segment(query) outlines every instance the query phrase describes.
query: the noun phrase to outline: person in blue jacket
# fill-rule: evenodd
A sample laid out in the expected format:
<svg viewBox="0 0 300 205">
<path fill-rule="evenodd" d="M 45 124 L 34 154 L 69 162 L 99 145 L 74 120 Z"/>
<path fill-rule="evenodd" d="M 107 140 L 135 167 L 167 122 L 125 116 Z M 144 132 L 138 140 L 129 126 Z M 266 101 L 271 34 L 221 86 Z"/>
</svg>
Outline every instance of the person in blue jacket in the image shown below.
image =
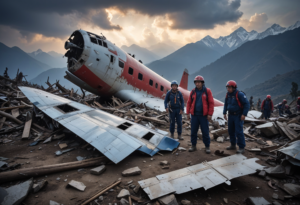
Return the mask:
<svg viewBox="0 0 300 205">
<path fill-rule="evenodd" d="M 174 138 L 175 125 L 175 121 L 177 123 L 177 127 L 178 139 L 183 140 L 182 135 L 181 137 L 182 131 L 182 116 L 184 109 L 184 101 L 182 93 L 178 90 L 178 85 L 177 81 L 173 80 L 171 83 L 171 90 L 167 92 L 164 102 L 165 108 L 167 113 L 169 113 L 170 124 L 170 128 L 171 138 Z"/>
<path fill-rule="evenodd" d="M 277 107 L 279 111 L 279 116 L 283 116 L 284 112 L 286 108 L 287 100 L 285 99 L 281 102 L 283 103 L 278 104 Z"/>
<path fill-rule="evenodd" d="M 244 93 L 237 90 L 237 85 L 235 81 L 231 80 L 229 81 L 228 81 L 226 85 L 228 93 L 227 94 L 225 100 L 224 108 L 223 112 L 224 116 L 224 119 L 227 120 L 227 116 L 226 115 L 228 110 L 228 133 L 229 131 L 231 145 L 225 149 L 229 150 L 236 150 L 236 143 L 239 147 L 239 148 L 236 153 L 244 153 L 245 149 L 245 140 L 244 136 L 243 127 L 244 121 L 250 108 L 250 104 L 246 97 Z"/>
</svg>

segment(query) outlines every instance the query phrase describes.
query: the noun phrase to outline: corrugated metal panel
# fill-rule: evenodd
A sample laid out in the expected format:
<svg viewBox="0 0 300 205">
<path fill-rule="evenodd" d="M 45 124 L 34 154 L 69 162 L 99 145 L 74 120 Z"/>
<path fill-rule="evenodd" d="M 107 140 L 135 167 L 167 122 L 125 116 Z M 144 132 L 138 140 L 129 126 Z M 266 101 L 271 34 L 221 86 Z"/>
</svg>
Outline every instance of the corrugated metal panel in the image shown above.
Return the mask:
<svg viewBox="0 0 300 205">
<path fill-rule="evenodd" d="M 175 194 L 179 194 L 203 187 L 206 190 L 213 187 L 218 185 L 224 183 L 230 184 L 230 180 L 234 178 L 246 175 L 255 173 L 257 169 L 263 169 L 263 166 L 256 163 L 257 158 L 253 158 L 249 159 L 242 155 L 235 155 L 215 160 L 210 162 L 206 162 L 181 169 L 160 175 L 149 179 L 143 180 L 138 182 L 144 190 L 148 195 L 151 200 L 152 200 L 170 193 L 173 193 L 173 189 L 175 190 Z M 167 183 L 166 190 L 161 190 L 161 192 L 156 191 L 155 189 L 164 187 Z M 164 186 L 160 186 L 161 183 Z"/>
</svg>

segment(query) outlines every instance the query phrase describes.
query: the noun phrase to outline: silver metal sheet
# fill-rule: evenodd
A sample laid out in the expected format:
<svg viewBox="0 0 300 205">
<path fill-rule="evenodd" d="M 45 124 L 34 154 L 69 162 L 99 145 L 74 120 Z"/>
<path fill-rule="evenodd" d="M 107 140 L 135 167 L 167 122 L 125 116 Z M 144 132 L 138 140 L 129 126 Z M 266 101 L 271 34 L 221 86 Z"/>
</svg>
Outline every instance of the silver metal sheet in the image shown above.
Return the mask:
<svg viewBox="0 0 300 205">
<path fill-rule="evenodd" d="M 138 182 L 148 195 L 151 200 L 163 196 L 162 193 L 168 193 L 172 190 L 168 185 L 167 190 L 161 190 L 161 193 L 156 191 L 155 188 L 164 187 L 159 184 L 166 184 L 168 181 L 175 191 L 176 194 L 180 194 L 186 192 L 202 187 L 206 190 L 213 187 L 218 185 L 224 183 L 230 184 L 230 179 L 255 173 L 257 169 L 263 169 L 263 166 L 256 163 L 257 158 L 253 158 L 249 159 L 242 155 L 233 155 L 228 157 L 222 158 L 216 160 L 195 165 L 174 171 L 157 176 L 149 179 L 143 180 Z"/>
<path fill-rule="evenodd" d="M 80 103 L 75 102 L 65 98 L 40 90 L 28 87 L 19 87 L 26 97 L 37 107 L 51 118 L 58 122 L 89 143 L 101 152 L 107 157 L 115 163 L 119 162 L 136 150 L 145 145 L 150 149 L 155 150 L 157 146 L 165 136 L 156 131 L 135 123 L 126 120 L 100 110 L 95 109 Z M 56 106 L 67 104 L 77 109 L 77 110 L 66 113 Z M 133 125 L 126 130 L 122 130 L 116 127 L 126 122 Z M 143 139 L 143 136 L 149 132 L 151 132 L 155 135 L 149 140 Z"/>
</svg>

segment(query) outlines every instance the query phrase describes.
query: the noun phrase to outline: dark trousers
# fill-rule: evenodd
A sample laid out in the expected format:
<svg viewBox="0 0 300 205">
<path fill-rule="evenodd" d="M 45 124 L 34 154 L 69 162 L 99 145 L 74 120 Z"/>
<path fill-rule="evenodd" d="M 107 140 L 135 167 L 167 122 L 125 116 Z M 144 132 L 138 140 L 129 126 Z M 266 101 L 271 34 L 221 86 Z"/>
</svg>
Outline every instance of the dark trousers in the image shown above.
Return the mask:
<svg viewBox="0 0 300 205">
<path fill-rule="evenodd" d="M 191 142 L 194 147 L 197 143 L 197 134 L 200 126 L 202 134 L 203 142 L 207 148 L 208 147 L 210 146 L 209 125 L 209 123 L 207 119 L 207 116 L 196 116 L 192 115 L 191 120 Z"/>
<path fill-rule="evenodd" d="M 271 114 L 271 110 L 263 110 L 264 117 L 265 119 L 269 119 Z"/>
<path fill-rule="evenodd" d="M 241 120 L 241 115 L 230 115 L 229 113 L 228 120 L 228 132 L 230 136 L 230 140 L 231 144 L 235 146 L 236 144 L 240 147 L 238 148 L 244 148 L 245 146 L 245 140 L 243 131 L 243 127 L 244 121 Z"/>
<path fill-rule="evenodd" d="M 177 124 L 177 131 L 179 135 L 182 133 L 182 115 L 180 113 L 180 109 L 172 109 L 173 112 L 169 112 L 170 126 L 170 133 L 172 133 L 173 134 L 175 130 L 175 121 Z"/>
</svg>

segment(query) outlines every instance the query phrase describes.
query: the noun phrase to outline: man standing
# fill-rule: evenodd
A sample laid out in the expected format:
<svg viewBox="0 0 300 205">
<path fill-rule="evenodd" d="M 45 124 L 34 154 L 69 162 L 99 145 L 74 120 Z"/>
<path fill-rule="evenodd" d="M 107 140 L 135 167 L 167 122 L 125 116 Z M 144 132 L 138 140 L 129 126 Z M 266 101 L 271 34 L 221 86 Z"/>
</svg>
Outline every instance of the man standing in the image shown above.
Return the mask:
<svg viewBox="0 0 300 205">
<path fill-rule="evenodd" d="M 235 81 L 232 80 L 228 81 L 226 85 L 228 93 L 227 94 L 225 99 L 225 103 L 223 112 L 224 116 L 224 119 L 227 120 L 226 114 L 228 110 L 228 133 L 229 131 L 231 145 L 225 149 L 229 150 L 236 150 L 236 143 L 239 147 L 239 150 L 237 150 L 237 153 L 244 153 L 245 143 L 244 133 L 243 130 L 243 126 L 245 118 L 246 117 L 250 107 L 250 105 L 244 93 L 237 90 L 237 85 Z"/>
<path fill-rule="evenodd" d="M 261 106 L 261 99 L 259 97 L 257 104 L 257 110 L 259 110 Z"/>
<path fill-rule="evenodd" d="M 279 116 L 283 116 L 284 111 L 286 107 L 285 105 L 287 104 L 287 100 L 285 99 L 281 102 L 283 103 L 278 104 L 277 107 L 279 110 Z"/>
<path fill-rule="evenodd" d="M 170 124 L 170 128 L 171 138 L 174 138 L 175 124 L 175 120 L 177 123 L 177 125 L 178 139 L 183 140 L 182 135 L 181 137 L 182 129 L 182 116 L 184 108 L 184 100 L 182 94 L 178 89 L 178 84 L 175 80 L 171 82 L 171 90 L 167 92 L 164 102 L 165 106 L 166 112 L 169 113 Z"/>
<path fill-rule="evenodd" d="M 272 112 L 274 108 L 273 103 L 271 99 L 271 95 L 267 95 L 266 99 L 264 100 L 263 101 L 261 107 L 261 111 L 263 112 L 265 119 L 269 119 L 271 114 L 271 110 Z"/>
<path fill-rule="evenodd" d="M 191 152 L 196 151 L 197 138 L 197 134 L 200 126 L 202 134 L 203 140 L 204 145 L 205 143 L 205 151 L 208 155 L 210 152 L 210 146 L 209 125 L 209 121 L 210 121 L 214 111 L 214 101 L 212 93 L 210 89 L 205 87 L 204 82 L 204 78 L 201 76 L 196 76 L 194 80 L 195 86 L 196 86 L 190 93 L 189 99 L 188 99 L 186 111 L 187 111 L 187 115 L 188 121 L 190 118 L 190 113 L 192 117 L 191 122 L 191 139 L 192 147 L 188 150 Z"/>
<path fill-rule="evenodd" d="M 249 101 L 250 105 L 250 110 L 253 110 L 254 106 L 253 105 L 253 96 L 251 96 Z"/>
</svg>

